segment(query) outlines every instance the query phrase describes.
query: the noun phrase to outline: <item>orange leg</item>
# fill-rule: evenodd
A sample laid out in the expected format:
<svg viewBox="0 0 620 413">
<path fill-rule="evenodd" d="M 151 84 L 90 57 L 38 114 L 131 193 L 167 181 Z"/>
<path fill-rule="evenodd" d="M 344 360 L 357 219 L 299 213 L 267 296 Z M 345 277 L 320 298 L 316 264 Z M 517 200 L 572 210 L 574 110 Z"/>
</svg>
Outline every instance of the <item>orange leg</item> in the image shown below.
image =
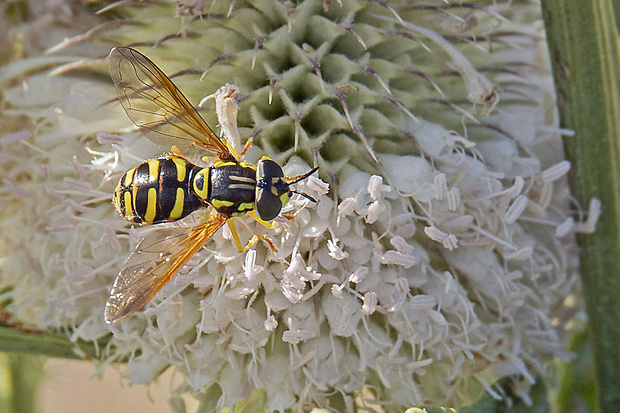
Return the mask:
<svg viewBox="0 0 620 413">
<path fill-rule="evenodd" d="M 182 158 L 187 159 L 187 158 L 180 150 L 177 146 L 172 146 L 171 150 L 172 154 L 178 156 Z"/>
<path fill-rule="evenodd" d="M 242 151 L 239 155 L 241 156 L 239 157 L 244 157 L 249 149 L 253 146 L 253 140 L 251 139 L 249 140 L 248 140 L 244 146 L 244 147 Z"/>
</svg>

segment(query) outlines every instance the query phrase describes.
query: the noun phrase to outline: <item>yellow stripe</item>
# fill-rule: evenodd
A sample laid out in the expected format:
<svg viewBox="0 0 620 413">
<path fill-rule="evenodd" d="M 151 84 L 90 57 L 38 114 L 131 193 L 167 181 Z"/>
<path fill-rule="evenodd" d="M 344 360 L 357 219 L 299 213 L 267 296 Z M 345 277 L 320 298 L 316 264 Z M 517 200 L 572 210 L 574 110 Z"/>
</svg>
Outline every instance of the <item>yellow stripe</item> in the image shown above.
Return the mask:
<svg viewBox="0 0 620 413">
<path fill-rule="evenodd" d="M 124 197 L 124 205 L 125 209 L 124 214 L 127 217 L 131 217 L 134 215 L 133 213 L 132 196 L 130 192 L 129 191 L 125 191 L 123 195 Z"/>
<path fill-rule="evenodd" d="M 128 187 L 131 185 L 136 168 L 133 168 L 126 172 L 124 183 L 125 186 Z"/>
<path fill-rule="evenodd" d="M 192 181 L 193 188 L 197 196 L 204 200 L 208 199 L 209 194 L 208 193 L 208 184 L 209 168 L 204 168 L 197 173 L 193 178 L 193 183 Z M 202 175 L 203 188 L 198 188 L 197 181 Z"/>
<path fill-rule="evenodd" d="M 132 201 L 136 199 L 138 190 L 138 186 L 137 185 L 133 185 L 131 189 L 132 189 L 131 196 L 132 194 Z M 133 203 L 132 206 L 133 208 Z"/>
<path fill-rule="evenodd" d="M 239 211 L 244 211 L 253 210 L 255 207 L 254 203 L 241 203 L 238 208 Z"/>
<path fill-rule="evenodd" d="M 186 171 L 186 165 L 184 161 L 182 159 L 178 158 L 173 158 L 173 161 L 176 166 L 177 174 L 177 178 L 179 182 L 181 182 L 185 179 Z"/>
<path fill-rule="evenodd" d="M 256 170 L 256 166 L 254 165 L 249 164 L 245 161 L 240 161 L 239 164 L 240 166 L 248 168 L 255 170 Z"/>
<path fill-rule="evenodd" d="M 227 207 L 233 205 L 233 202 L 224 200 L 213 199 L 211 202 L 214 207 L 217 208 Z"/>
<path fill-rule="evenodd" d="M 181 215 L 183 211 L 185 194 L 183 189 L 181 188 L 177 188 L 177 190 L 175 202 L 173 209 L 170 214 L 169 218 L 172 219 L 178 219 Z"/>
<path fill-rule="evenodd" d="M 230 189 L 241 189 L 253 191 L 256 187 L 255 185 L 241 184 L 229 184 L 228 187 Z"/>
<path fill-rule="evenodd" d="M 230 178 L 232 180 L 248 183 L 253 184 L 255 184 L 255 179 L 253 178 L 248 177 L 231 175 Z"/>
<path fill-rule="evenodd" d="M 154 182 L 158 179 L 159 173 L 159 167 L 160 161 L 157 159 L 152 159 L 148 161 L 149 173 L 149 182 Z M 150 195 L 150 190 L 149 193 Z"/>
<path fill-rule="evenodd" d="M 155 188 L 149 188 L 147 198 L 147 209 L 144 218 L 146 222 L 152 222 L 155 218 L 156 214 L 157 192 Z M 149 163 L 150 165 L 150 160 Z"/>
<path fill-rule="evenodd" d="M 224 166 L 231 166 L 236 164 L 236 162 L 228 161 L 218 161 L 214 163 L 213 167 L 218 168 Z"/>
</svg>

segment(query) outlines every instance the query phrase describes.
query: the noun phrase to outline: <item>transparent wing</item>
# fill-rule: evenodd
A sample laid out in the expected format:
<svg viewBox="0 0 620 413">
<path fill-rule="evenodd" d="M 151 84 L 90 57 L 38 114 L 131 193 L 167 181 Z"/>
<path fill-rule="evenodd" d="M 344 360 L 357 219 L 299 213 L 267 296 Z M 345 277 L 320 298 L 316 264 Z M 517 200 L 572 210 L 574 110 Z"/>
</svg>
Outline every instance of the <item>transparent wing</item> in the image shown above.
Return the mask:
<svg viewBox="0 0 620 413">
<path fill-rule="evenodd" d="M 204 245 L 220 227 L 228 220 L 225 214 L 214 213 L 207 222 L 192 228 L 163 228 L 152 232 L 139 242 L 135 250 L 128 258 L 114 282 L 105 310 L 105 320 L 108 324 L 116 322 L 126 318 L 142 308 Z"/>
<path fill-rule="evenodd" d="M 172 81 L 148 58 L 134 49 L 127 47 L 115 47 L 110 54 L 110 74 L 116 89 L 118 98 L 125 111 L 134 124 L 148 132 L 146 136 L 154 143 L 168 150 L 174 145 L 182 151 L 186 151 L 195 145 L 213 153 L 221 159 L 230 161 L 234 158 L 227 146 L 221 141 Z"/>
</svg>

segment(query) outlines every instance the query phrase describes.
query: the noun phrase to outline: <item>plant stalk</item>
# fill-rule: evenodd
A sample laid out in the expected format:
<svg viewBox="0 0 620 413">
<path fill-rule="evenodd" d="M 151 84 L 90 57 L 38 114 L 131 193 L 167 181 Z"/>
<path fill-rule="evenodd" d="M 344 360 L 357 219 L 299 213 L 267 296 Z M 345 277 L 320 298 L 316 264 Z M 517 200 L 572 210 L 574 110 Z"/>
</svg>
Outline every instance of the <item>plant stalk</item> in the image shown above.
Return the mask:
<svg viewBox="0 0 620 413">
<path fill-rule="evenodd" d="M 565 139 L 565 148 L 572 167 L 569 177 L 573 196 L 585 209 L 592 198 L 598 198 L 602 204 L 602 213 L 593 235 L 581 235 L 578 240 L 581 246 L 581 271 L 596 366 L 600 409 L 605 412 L 617 411 L 620 401 L 620 354 L 618 350 L 620 339 L 620 108 L 620 45 L 613 1 L 607 0 L 543 0 L 542 4 L 551 60 L 555 81 L 561 126 L 575 131 L 575 136 Z"/>
</svg>

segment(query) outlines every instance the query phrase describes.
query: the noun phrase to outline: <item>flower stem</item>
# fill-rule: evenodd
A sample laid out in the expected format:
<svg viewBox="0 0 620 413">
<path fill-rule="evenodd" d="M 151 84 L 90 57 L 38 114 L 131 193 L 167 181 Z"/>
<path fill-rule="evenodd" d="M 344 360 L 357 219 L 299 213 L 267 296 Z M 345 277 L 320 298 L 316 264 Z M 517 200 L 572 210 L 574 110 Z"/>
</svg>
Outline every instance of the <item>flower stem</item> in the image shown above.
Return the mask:
<svg viewBox="0 0 620 413">
<path fill-rule="evenodd" d="M 603 212 L 593 235 L 580 235 L 582 276 L 595 356 L 601 411 L 615 411 L 620 404 L 620 353 L 617 346 L 620 341 L 620 246 L 620 104 L 620 77 L 618 71 L 620 64 L 620 45 L 613 3 L 609 0 L 584 1 L 580 0 L 543 0 L 542 5 L 555 81 L 562 127 L 574 129 L 576 135 L 565 140 L 566 155 L 573 165 L 570 181 L 574 197 L 582 205 L 586 206 L 591 198 L 598 198 L 602 201 Z"/>
<path fill-rule="evenodd" d="M 97 350 L 93 343 L 80 341 L 76 343 L 61 335 L 57 335 L 19 330 L 5 327 L 0 327 L 0 351 L 4 352 L 25 353 L 30 353 L 55 357 L 77 359 L 85 359 L 89 357 L 93 358 L 97 357 Z"/>
<path fill-rule="evenodd" d="M 37 408 L 37 394 L 40 382 L 43 377 L 43 368 L 44 358 L 39 356 L 13 353 L 12 354 L 4 355 L 10 371 L 10 402 L 11 406 L 9 410 L 15 413 L 35 413 Z"/>
</svg>

